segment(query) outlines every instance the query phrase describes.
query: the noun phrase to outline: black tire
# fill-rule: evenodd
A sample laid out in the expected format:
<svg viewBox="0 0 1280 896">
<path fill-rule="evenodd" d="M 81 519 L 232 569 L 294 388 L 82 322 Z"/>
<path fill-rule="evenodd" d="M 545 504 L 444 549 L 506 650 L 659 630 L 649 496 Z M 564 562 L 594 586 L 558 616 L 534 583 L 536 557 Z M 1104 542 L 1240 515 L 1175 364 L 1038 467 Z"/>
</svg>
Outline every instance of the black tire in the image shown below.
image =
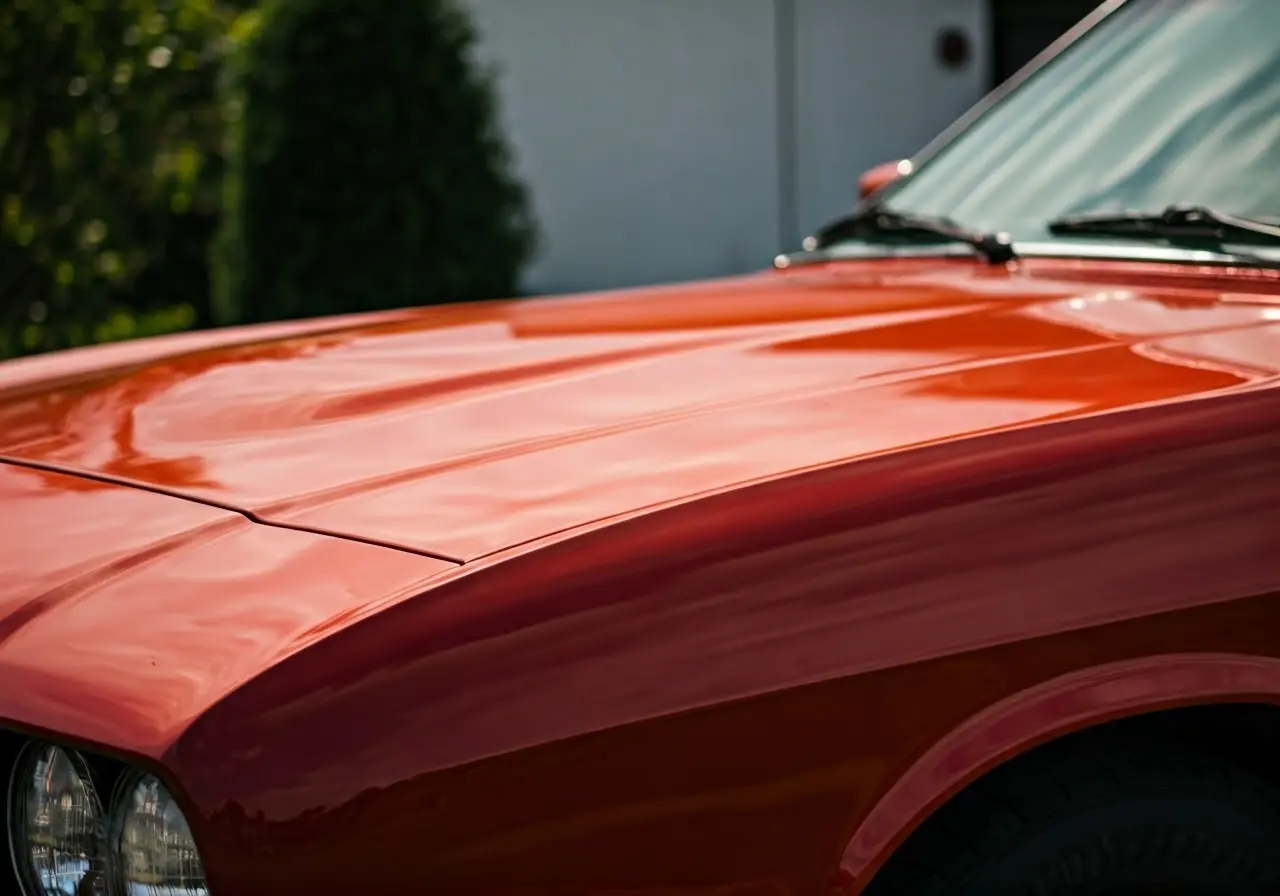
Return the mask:
<svg viewBox="0 0 1280 896">
<path fill-rule="evenodd" d="M 1169 748 L 1098 742 L 1085 737 L 1046 746 L 1001 767 L 963 791 L 924 824 L 874 878 L 865 896 L 1220 896 L 1268 896 L 1280 893 L 1280 793 L 1272 786 L 1240 768 L 1213 757 Z"/>
</svg>

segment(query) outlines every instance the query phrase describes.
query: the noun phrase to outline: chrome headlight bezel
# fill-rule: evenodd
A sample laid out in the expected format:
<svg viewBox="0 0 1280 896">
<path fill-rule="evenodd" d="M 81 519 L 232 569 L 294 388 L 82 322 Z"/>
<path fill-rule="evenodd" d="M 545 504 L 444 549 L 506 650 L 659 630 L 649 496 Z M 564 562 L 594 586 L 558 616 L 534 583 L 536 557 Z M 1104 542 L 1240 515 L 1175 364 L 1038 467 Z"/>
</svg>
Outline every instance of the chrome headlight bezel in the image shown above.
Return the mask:
<svg viewBox="0 0 1280 896">
<path fill-rule="evenodd" d="M 127 893 L 130 887 L 124 840 L 129 812 L 133 807 L 133 799 L 137 789 L 145 783 L 156 786 L 177 812 L 190 844 L 184 848 L 190 851 L 199 870 L 200 885 L 195 891 L 207 893 L 208 887 L 204 869 L 203 860 L 186 815 L 170 787 L 162 778 L 145 769 L 130 768 L 119 776 L 113 789 L 110 810 L 107 817 L 107 853 L 112 866 L 113 878 L 120 893 Z"/>
<path fill-rule="evenodd" d="M 99 794 L 91 768 L 83 755 L 75 749 L 52 742 L 34 739 L 23 744 L 14 757 L 9 773 L 5 804 L 8 849 L 12 870 L 23 896 L 42 896 L 45 890 L 33 865 L 31 845 L 28 841 L 30 833 L 27 801 L 31 775 L 35 769 L 34 759 L 45 751 L 61 754 L 78 778 L 96 822 L 98 842 L 96 846 L 97 860 L 105 887 L 109 889 L 113 871 L 107 839 L 108 811 Z"/>
<path fill-rule="evenodd" d="M 37 736 L 27 738 L 14 732 L 14 738 L 22 738 L 0 760 L 9 764 L 3 807 L 11 873 L 16 878 L 21 896 L 42 896 L 47 892 L 32 847 L 28 802 L 37 757 L 46 751 L 57 751 L 69 761 L 91 805 L 97 836 L 91 866 L 100 872 L 102 882 L 94 892 L 114 896 L 123 896 L 133 889 L 128 880 L 130 865 L 125 855 L 123 837 L 138 786 L 145 782 L 158 789 L 157 796 L 173 814 L 164 830 L 173 830 L 179 820 L 181 828 L 175 840 L 179 855 L 186 858 L 182 866 L 192 893 L 209 893 L 202 857 L 181 801 L 164 777 L 152 770 L 94 752 L 85 752 L 59 742 Z M 10 875 L 0 870 L 0 890 Z M 165 848 L 156 851 L 167 858 Z"/>
</svg>

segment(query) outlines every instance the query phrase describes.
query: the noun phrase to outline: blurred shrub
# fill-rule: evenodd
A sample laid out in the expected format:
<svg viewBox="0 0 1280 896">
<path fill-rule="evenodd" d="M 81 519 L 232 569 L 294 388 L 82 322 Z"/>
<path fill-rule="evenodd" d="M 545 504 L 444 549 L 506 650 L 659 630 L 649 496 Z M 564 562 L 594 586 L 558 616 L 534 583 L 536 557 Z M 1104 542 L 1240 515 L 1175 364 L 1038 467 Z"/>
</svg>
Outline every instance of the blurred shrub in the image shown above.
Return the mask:
<svg viewBox="0 0 1280 896">
<path fill-rule="evenodd" d="M 227 186 L 215 270 L 215 318 L 252 321 L 515 295 L 520 271 L 534 249 L 535 233 L 524 190 L 510 172 L 508 153 L 499 130 L 491 81 L 470 58 L 477 37 L 464 13 L 451 0 L 267 0 L 234 62 L 230 107 L 240 115 L 229 136 Z"/>
<path fill-rule="evenodd" d="M 210 0 L 5 0 L 0 13 L 0 357 L 185 328 L 208 316 L 206 247 L 216 229 L 219 171 L 215 154 L 223 127 L 216 102 L 217 75 L 224 55 L 226 14 Z"/>
</svg>

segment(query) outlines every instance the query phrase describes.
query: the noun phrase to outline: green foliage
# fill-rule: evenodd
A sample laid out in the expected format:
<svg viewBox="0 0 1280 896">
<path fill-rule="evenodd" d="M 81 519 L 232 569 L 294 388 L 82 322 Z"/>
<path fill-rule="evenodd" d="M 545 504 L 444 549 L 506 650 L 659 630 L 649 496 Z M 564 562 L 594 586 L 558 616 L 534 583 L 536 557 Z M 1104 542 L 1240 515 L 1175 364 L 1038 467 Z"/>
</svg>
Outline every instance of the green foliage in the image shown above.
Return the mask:
<svg viewBox="0 0 1280 896">
<path fill-rule="evenodd" d="M 227 44 L 222 36 L 229 18 L 210 0 L 8 0 L 0 6 L 0 357 L 183 328 L 208 317 L 206 246 L 216 227 L 220 168 L 216 154 L 223 128 L 216 100 L 217 76 Z"/>
<path fill-rule="evenodd" d="M 499 130 L 491 80 L 473 64 L 474 28 L 452 0 L 269 0 L 256 19 L 241 22 L 249 33 L 233 67 L 231 108 L 238 119 L 229 137 L 229 170 L 215 270 L 215 316 L 220 320 L 261 320 L 515 295 L 521 268 L 534 249 L 535 231 L 523 188 L 511 175 L 508 154 Z"/>
</svg>

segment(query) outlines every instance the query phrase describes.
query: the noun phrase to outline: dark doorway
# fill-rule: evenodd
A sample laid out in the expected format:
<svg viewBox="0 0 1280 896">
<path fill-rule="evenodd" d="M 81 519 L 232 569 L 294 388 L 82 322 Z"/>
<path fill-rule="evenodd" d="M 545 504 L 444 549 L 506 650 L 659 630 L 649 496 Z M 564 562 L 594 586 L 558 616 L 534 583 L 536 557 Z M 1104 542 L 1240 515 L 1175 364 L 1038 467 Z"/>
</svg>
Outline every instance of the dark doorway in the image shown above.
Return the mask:
<svg viewBox="0 0 1280 896">
<path fill-rule="evenodd" d="M 991 0 L 993 87 L 1004 81 L 1100 4 L 1101 0 Z"/>
</svg>

